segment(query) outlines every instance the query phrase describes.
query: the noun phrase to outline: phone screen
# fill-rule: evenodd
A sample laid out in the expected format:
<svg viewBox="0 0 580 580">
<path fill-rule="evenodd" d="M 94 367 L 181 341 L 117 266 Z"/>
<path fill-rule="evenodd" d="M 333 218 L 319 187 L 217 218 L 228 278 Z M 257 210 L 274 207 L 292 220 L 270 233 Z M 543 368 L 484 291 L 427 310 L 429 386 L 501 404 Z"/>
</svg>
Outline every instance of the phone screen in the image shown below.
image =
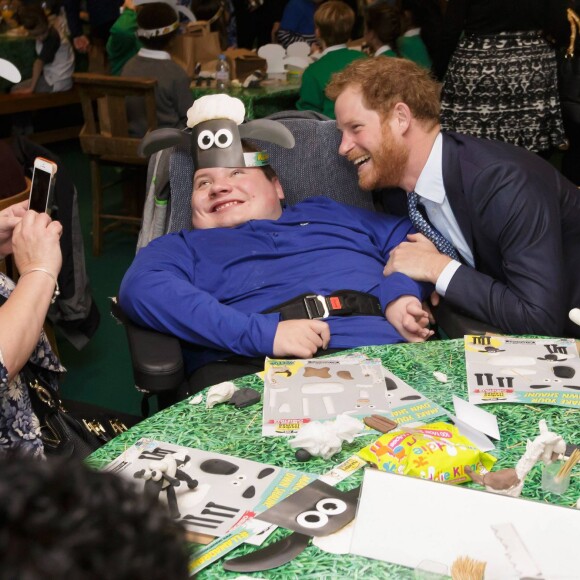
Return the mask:
<svg viewBox="0 0 580 580">
<path fill-rule="evenodd" d="M 31 190 L 29 208 L 39 213 L 46 212 L 51 180 L 52 177 L 50 173 L 42 170 L 37 167 L 34 168 Z"/>
</svg>

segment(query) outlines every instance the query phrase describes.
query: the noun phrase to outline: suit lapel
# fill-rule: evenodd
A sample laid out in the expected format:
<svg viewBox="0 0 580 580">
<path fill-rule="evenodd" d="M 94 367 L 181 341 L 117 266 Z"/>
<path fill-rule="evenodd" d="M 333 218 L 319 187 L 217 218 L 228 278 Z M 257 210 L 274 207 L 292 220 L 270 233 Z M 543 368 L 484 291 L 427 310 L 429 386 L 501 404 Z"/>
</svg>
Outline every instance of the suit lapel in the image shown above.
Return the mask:
<svg viewBox="0 0 580 580">
<path fill-rule="evenodd" d="M 475 262 L 477 267 L 477 256 L 474 247 L 473 237 L 470 218 L 463 190 L 463 182 L 461 169 L 459 161 L 459 153 L 457 144 L 451 136 L 443 132 L 442 135 L 443 140 L 442 149 L 442 168 L 444 188 L 453 213 L 474 257 Z"/>
</svg>

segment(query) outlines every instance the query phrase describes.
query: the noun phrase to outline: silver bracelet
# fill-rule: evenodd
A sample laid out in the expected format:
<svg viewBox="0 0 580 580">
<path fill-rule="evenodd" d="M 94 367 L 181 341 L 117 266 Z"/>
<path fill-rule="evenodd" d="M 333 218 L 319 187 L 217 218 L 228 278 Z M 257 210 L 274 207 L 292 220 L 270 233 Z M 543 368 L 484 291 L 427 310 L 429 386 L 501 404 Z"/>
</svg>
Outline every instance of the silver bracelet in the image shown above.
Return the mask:
<svg viewBox="0 0 580 580">
<path fill-rule="evenodd" d="M 55 284 L 55 289 L 53 295 L 51 299 L 51 305 L 55 302 L 60 293 L 58 282 L 56 277 L 52 273 L 47 270 L 43 268 L 33 268 L 20 274 L 20 278 L 21 278 L 28 274 L 36 271 L 43 272 L 52 278 Z"/>
</svg>

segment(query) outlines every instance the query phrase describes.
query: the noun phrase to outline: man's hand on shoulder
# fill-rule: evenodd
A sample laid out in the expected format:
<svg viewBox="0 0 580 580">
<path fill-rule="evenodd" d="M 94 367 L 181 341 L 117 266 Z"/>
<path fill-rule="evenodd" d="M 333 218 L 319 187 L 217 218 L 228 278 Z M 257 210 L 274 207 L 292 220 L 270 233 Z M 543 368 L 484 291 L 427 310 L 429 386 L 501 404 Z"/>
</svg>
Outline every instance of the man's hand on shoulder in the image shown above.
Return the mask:
<svg viewBox="0 0 580 580">
<path fill-rule="evenodd" d="M 309 358 L 315 355 L 318 349 L 326 349 L 330 340 L 330 332 L 328 324 L 320 320 L 311 320 L 302 319 L 296 320 L 281 321 L 278 325 L 274 339 L 273 350 L 274 356 L 283 357 L 290 356 L 300 358 Z"/>
<path fill-rule="evenodd" d="M 387 276 L 395 272 L 399 272 L 404 274 L 417 281 L 436 283 L 439 276 L 445 267 L 452 260 L 447 256 L 439 252 L 432 242 L 426 238 L 423 234 L 415 233 L 417 234 L 409 234 L 406 242 L 402 242 L 395 248 L 390 253 L 389 259 L 384 269 L 383 274 Z"/>
<path fill-rule="evenodd" d="M 385 317 L 401 335 L 407 342 L 422 342 L 433 335 L 433 331 L 428 328 L 429 320 L 429 313 L 423 309 L 420 300 L 413 296 L 407 295 L 390 302 L 385 310 Z"/>
</svg>

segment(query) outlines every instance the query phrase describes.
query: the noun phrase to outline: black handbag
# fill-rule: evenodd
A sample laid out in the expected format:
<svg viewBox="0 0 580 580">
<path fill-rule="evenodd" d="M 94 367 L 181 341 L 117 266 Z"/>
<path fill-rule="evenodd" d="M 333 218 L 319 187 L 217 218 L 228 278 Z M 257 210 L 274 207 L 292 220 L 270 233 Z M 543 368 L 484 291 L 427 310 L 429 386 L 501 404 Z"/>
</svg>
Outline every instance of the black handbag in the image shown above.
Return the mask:
<svg viewBox="0 0 580 580">
<path fill-rule="evenodd" d="M 48 371 L 28 362 L 21 370 L 27 385 L 32 408 L 39 421 L 41 430 L 41 437 L 46 455 L 55 455 L 83 459 L 106 442 L 105 438 L 99 438 L 95 433 L 91 431 L 89 426 L 75 417 L 65 409 L 58 393 L 54 389 L 47 377 Z"/>
<path fill-rule="evenodd" d="M 575 44 L 578 32 L 580 28 L 580 18 L 571 8 L 567 8 L 567 18 L 570 24 L 570 37 L 567 49 L 560 54 L 558 60 L 558 74 L 559 90 L 562 112 L 565 123 L 580 125 L 580 55 L 575 55 Z"/>
<path fill-rule="evenodd" d="M 86 404 L 71 402 L 76 408 L 74 412 L 69 412 L 64 406 L 59 393 L 55 388 L 56 381 L 50 381 L 51 371 L 29 362 L 25 364 L 20 373 L 28 389 L 32 410 L 39 420 L 45 455 L 52 456 L 73 457 L 82 460 L 117 435 L 140 421 L 139 417 L 123 414 L 116 414 L 112 411 Z M 7 298 L 0 295 L 0 307 L 6 302 Z M 123 415 L 121 420 L 117 415 Z"/>
</svg>

